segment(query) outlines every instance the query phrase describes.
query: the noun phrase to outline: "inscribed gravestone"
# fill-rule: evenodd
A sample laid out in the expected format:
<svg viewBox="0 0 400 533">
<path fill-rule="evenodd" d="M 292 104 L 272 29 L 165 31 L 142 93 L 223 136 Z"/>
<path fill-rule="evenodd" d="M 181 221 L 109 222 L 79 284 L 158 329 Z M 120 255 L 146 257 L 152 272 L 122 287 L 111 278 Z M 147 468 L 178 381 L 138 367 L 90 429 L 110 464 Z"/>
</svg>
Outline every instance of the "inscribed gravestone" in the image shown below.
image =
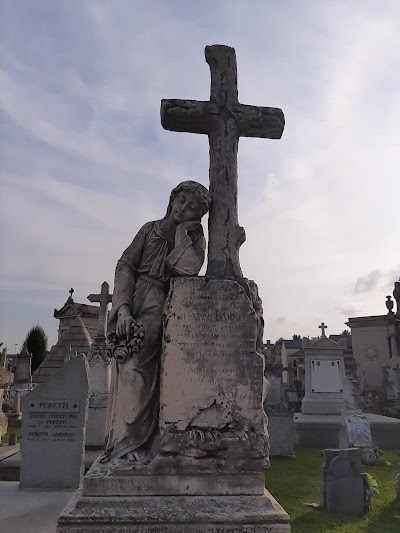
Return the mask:
<svg viewBox="0 0 400 533">
<path fill-rule="evenodd" d="M 88 368 L 86 357 L 82 353 L 69 361 L 62 369 L 50 376 L 45 383 L 37 387 L 22 399 L 22 408 L 23 412 L 21 449 L 22 457 L 20 480 L 21 487 L 78 488 L 83 472 L 84 445 L 85 437 L 85 427 L 88 404 Z"/>
<path fill-rule="evenodd" d="M 366 415 L 352 414 L 351 415 L 345 416 L 345 420 L 347 428 L 348 433 L 349 445 L 356 447 L 372 447 L 372 438 L 370 426 Z"/>
<path fill-rule="evenodd" d="M 230 464 L 228 457 L 240 457 L 244 471 L 248 471 L 242 454 L 246 449 L 246 460 L 253 463 L 251 470 L 256 469 L 257 457 L 261 470 L 267 457 L 267 442 L 264 430 L 264 414 L 261 401 L 263 392 L 263 359 L 255 350 L 257 335 L 257 315 L 243 289 L 237 282 L 230 280 L 208 280 L 199 278 L 179 278 L 173 281 L 169 298 L 165 307 L 165 329 L 162 365 L 161 403 L 162 452 L 177 453 L 178 462 L 192 465 L 194 456 L 204 456 L 202 471 L 209 458 L 211 473 L 215 466 L 215 460 L 225 461 L 225 471 L 239 472 L 240 468 L 236 460 Z"/>
</svg>

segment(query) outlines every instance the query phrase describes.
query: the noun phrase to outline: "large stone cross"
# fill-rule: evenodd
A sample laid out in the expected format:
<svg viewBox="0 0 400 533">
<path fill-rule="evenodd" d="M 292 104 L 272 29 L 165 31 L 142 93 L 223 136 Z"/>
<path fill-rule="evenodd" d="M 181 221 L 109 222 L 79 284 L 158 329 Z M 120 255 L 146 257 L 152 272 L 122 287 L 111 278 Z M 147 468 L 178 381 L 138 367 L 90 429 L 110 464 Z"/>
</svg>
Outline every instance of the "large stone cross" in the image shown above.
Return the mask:
<svg viewBox="0 0 400 533">
<path fill-rule="evenodd" d="M 99 315 L 98 330 L 97 337 L 105 337 L 106 333 L 107 319 L 108 305 L 112 300 L 112 295 L 109 294 L 109 285 L 107 282 L 103 282 L 100 294 L 91 294 L 87 297 L 90 302 L 99 302 L 100 304 Z"/>
<path fill-rule="evenodd" d="M 284 115 L 281 109 L 266 107 L 259 107 L 240 104 L 238 100 L 236 55 L 233 48 L 219 45 L 205 47 L 205 57 L 211 72 L 211 88 L 209 101 L 180 100 L 161 100 L 161 123 L 166 130 L 204 134 L 209 136 L 210 158 L 210 167 L 209 171 L 211 203 L 209 217 L 209 231 L 208 264 L 206 276 L 224 278 L 239 278 L 243 277 L 239 261 L 239 248 L 245 240 L 245 231 L 238 223 L 237 200 L 237 155 L 239 136 L 277 139 L 281 137 L 284 129 Z"/>
</svg>

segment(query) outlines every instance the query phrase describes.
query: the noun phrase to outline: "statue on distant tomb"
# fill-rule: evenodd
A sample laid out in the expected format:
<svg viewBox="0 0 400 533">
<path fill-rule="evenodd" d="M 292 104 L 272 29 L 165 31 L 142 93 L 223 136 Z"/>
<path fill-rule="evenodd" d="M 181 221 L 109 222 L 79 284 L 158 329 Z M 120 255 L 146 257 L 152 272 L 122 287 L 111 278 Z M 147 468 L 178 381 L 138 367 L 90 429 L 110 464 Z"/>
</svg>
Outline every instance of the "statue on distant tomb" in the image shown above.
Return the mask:
<svg viewBox="0 0 400 533">
<path fill-rule="evenodd" d="M 117 263 L 112 304 L 108 325 L 108 338 L 113 367 L 107 425 L 108 434 L 105 447 L 106 459 L 126 458 L 139 466 L 146 463 L 153 454 L 152 447 L 156 435 L 159 407 L 159 365 L 162 337 L 162 314 L 171 276 L 196 276 L 202 267 L 205 253 L 205 240 L 200 220 L 209 208 L 209 192 L 203 185 L 193 181 L 184 181 L 172 190 L 166 215 L 163 219 L 147 223 L 143 226 Z"/>
</svg>

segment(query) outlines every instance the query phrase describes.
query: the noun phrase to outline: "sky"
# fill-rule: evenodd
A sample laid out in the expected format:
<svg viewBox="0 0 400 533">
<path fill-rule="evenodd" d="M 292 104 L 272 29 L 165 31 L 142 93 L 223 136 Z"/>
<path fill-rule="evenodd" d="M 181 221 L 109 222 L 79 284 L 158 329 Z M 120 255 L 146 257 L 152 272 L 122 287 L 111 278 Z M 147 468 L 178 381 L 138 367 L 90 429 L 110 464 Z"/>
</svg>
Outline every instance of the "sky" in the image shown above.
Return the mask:
<svg viewBox="0 0 400 533">
<path fill-rule="evenodd" d="M 208 141 L 205 135 L 170 132 L 161 128 L 159 108 L 162 98 L 209 99 L 210 73 L 204 58 L 204 46 L 223 43 L 237 50 L 239 101 L 246 104 L 283 108 L 287 123 L 281 140 L 240 138 L 238 159 L 239 221 L 248 235 L 240 253 L 243 275 L 257 282 L 264 309 L 265 339 L 290 338 L 295 334 L 318 336 L 321 321 L 328 325 L 327 334 L 342 332 L 349 317 L 386 314 L 385 301 L 400 273 L 399 190 L 400 146 L 400 2 L 396 0 L 367 1 L 333 0 L 204 0 L 195 3 L 184 0 L 92 0 L 64 2 L 60 0 L 2 0 L 0 7 L 0 298 L 0 339 L 12 354 L 22 343 L 29 328 L 38 323 L 45 328 L 50 346 L 56 342 L 58 323 L 52 313 L 63 306 L 73 286 L 76 302 L 87 303 L 87 294 L 99 292 L 103 280 L 112 286 L 116 261 L 145 221 L 163 218 L 171 189 L 182 180 L 193 179 L 208 186 Z"/>
</svg>

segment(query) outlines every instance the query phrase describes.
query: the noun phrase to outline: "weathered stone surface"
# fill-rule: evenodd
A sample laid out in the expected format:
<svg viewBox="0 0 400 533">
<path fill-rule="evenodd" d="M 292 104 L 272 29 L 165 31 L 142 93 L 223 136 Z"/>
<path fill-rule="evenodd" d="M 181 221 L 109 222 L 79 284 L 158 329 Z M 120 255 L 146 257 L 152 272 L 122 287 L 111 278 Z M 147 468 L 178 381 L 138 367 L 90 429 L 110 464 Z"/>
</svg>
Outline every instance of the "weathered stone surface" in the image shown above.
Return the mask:
<svg viewBox="0 0 400 533">
<path fill-rule="evenodd" d="M 97 460 L 85 476 L 83 482 L 83 496 L 141 496 L 178 495 L 205 495 L 209 496 L 222 495 L 262 495 L 264 491 L 264 472 L 245 474 L 238 473 L 232 474 L 221 473 L 217 475 L 201 474 L 155 474 L 151 467 L 134 471 L 130 470 L 110 471 L 109 465 L 103 464 Z"/>
<path fill-rule="evenodd" d="M 30 393 L 22 399 L 22 408 L 23 412 L 21 448 L 22 460 L 20 479 L 21 487 L 78 488 L 83 472 L 83 464 L 85 441 L 85 424 L 87 415 L 88 393 L 88 366 L 85 356 L 79 355 L 72 359 L 60 370 L 48 378 L 45 384 L 38 386 Z"/>
<path fill-rule="evenodd" d="M 98 504 L 94 508 L 92 499 L 80 496 L 79 490 L 61 515 L 58 522 L 57 533 L 206 533 L 289 533 L 288 516 L 282 508 L 266 490 L 261 496 L 164 496 L 155 498 L 151 496 L 117 498 L 111 497 L 98 499 Z"/>
<path fill-rule="evenodd" d="M 245 290 L 238 282 L 231 280 L 210 280 L 198 278 L 178 278 L 173 280 L 168 300 L 164 309 L 165 323 L 161 378 L 161 455 L 172 456 L 177 467 L 187 466 L 192 471 L 206 471 L 215 472 L 216 464 L 225 471 L 261 471 L 268 459 L 267 438 L 264 425 L 265 417 L 262 405 L 263 395 L 263 356 L 255 351 L 258 331 L 257 316 L 251 301 Z"/>
<path fill-rule="evenodd" d="M 339 450 L 328 449 L 323 451 L 324 462 L 322 466 L 321 495 L 321 506 L 331 512 L 363 515 L 365 511 L 364 482 L 361 472 L 360 456 L 360 450 L 356 448 L 350 448 Z"/>
<path fill-rule="evenodd" d="M 234 49 L 227 46 L 213 45 L 205 48 L 205 57 L 210 68 L 211 78 L 210 101 L 176 100 L 161 100 L 161 124 L 167 130 L 204 134 L 208 134 L 210 149 L 210 192 L 212 199 L 209 220 L 209 244 L 207 277 L 229 277 L 242 278 L 242 273 L 239 261 L 239 249 L 245 240 L 245 231 L 238 223 L 237 202 L 237 159 L 238 141 L 240 136 L 279 139 L 282 135 L 285 122 L 282 110 L 276 108 L 258 107 L 240 104 L 238 99 L 236 55 Z"/>
<path fill-rule="evenodd" d="M 270 446 L 269 452 L 270 456 L 289 455 L 294 455 L 294 450 L 295 432 L 294 428 L 293 413 L 283 406 L 283 403 L 273 408 L 271 407 L 267 409 L 268 421 L 269 444 Z"/>
<path fill-rule="evenodd" d="M 89 408 L 86 429 L 86 447 L 103 447 L 106 436 L 106 427 L 107 409 L 110 385 L 111 381 L 111 369 L 110 360 L 107 353 L 106 337 L 98 335 L 94 339 L 88 353 L 89 375 L 90 394 L 89 399 Z M 105 327 L 99 319 L 99 331 Z M 100 318 L 104 312 L 100 311 Z"/>
<path fill-rule="evenodd" d="M 372 438 L 370 425 L 366 416 L 359 414 L 350 414 L 344 417 L 346 425 L 348 438 L 348 445 L 356 447 L 373 447 Z"/>
</svg>

